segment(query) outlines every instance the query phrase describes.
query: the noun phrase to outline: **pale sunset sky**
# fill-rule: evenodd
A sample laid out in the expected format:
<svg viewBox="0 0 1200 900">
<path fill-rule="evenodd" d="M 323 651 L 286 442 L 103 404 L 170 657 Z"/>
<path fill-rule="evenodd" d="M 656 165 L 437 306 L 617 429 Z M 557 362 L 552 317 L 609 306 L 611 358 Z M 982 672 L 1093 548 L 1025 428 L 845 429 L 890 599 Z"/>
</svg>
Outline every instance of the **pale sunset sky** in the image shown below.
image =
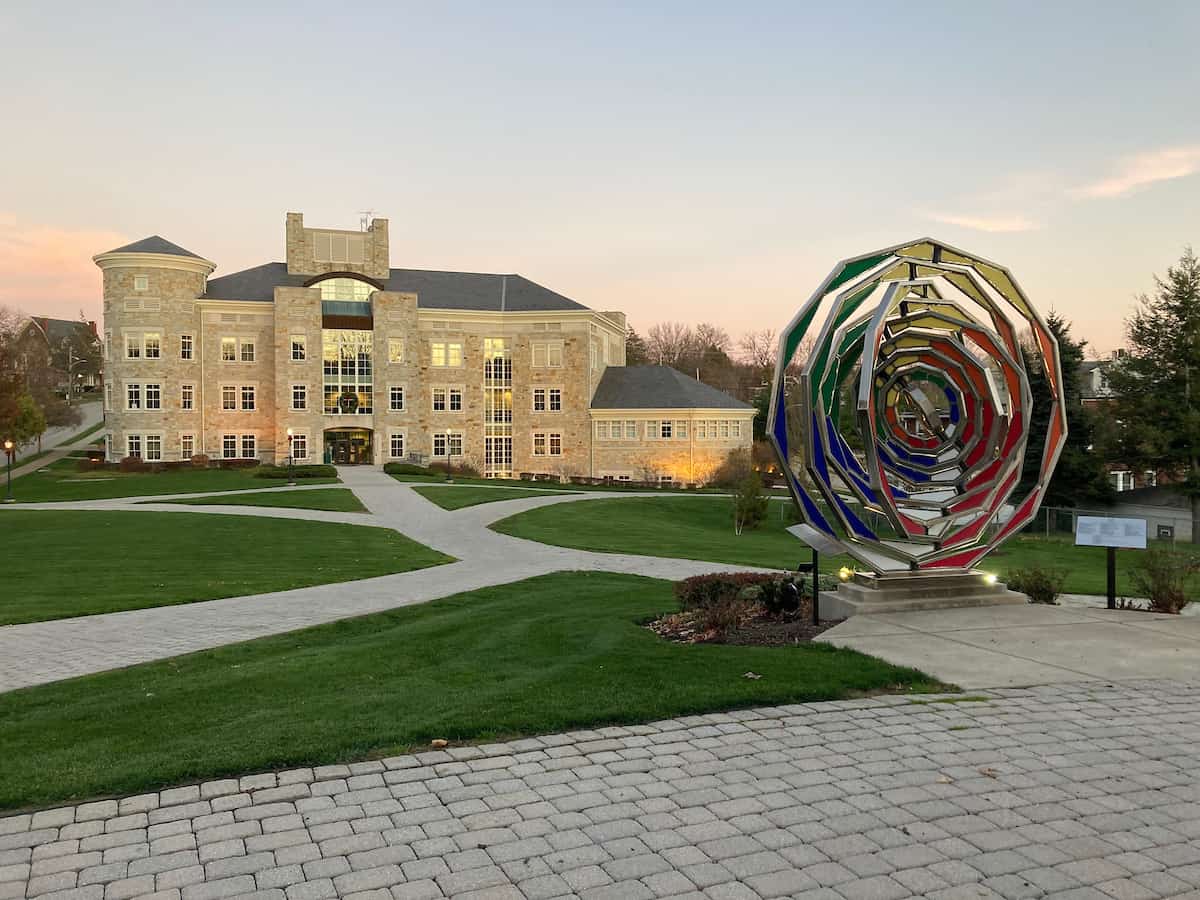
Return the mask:
<svg viewBox="0 0 1200 900">
<path fill-rule="evenodd" d="M 1192 243 L 1200 250 L 1200 2 L 786 3 L 240 3 L 5 2 L 0 13 L 0 76 L 5 84 L 0 162 L 0 304 L 61 317 L 100 313 L 100 275 L 90 256 L 155 232 L 217 263 L 217 276 L 283 257 L 284 214 L 300 210 L 309 225 L 357 228 L 361 209 L 390 218 L 392 266 L 520 273 L 596 309 L 623 309 L 639 332 L 661 320 L 711 321 L 733 332 L 784 325 L 838 259 L 928 234 L 1009 266 L 1042 311 L 1059 310 L 1100 353 L 1119 345 L 1132 301 Z"/>
</svg>

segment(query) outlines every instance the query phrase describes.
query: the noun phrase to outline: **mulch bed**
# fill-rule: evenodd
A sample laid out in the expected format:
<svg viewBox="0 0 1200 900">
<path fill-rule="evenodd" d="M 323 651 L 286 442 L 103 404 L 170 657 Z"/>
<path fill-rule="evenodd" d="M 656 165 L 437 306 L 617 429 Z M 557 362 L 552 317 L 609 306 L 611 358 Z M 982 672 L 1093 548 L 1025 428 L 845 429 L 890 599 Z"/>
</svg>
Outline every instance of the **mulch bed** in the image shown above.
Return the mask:
<svg viewBox="0 0 1200 900">
<path fill-rule="evenodd" d="M 797 614 L 773 616 L 755 606 L 731 628 L 723 632 L 704 629 L 695 613 L 678 613 L 667 615 L 648 623 L 646 627 L 663 639 L 678 643 L 713 643 L 735 645 L 783 646 L 805 643 L 844 620 L 823 620 L 815 627 L 811 622 L 811 614 L 804 606 Z"/>
</svg>

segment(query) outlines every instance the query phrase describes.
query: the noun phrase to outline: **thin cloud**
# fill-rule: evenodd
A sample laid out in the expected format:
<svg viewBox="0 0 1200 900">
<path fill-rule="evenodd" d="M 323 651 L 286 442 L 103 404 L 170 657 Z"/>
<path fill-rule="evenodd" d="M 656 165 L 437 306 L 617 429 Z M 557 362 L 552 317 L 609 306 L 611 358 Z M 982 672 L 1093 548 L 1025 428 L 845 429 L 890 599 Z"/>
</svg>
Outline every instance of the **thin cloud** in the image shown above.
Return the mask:
<svg viewBox="0 0 1200 900">
<path fill-rule="evenodd" d="M 1158 182 L 1189 176 L 1200 171 L 1200 144 L 1146 152 L 1126 158 L 1111 176 L 1078 188 L 1074 193 L 1078 196 L 1092 198 L 1108 198 L 1124 196 L 1141 187 Z"/>
<path fill-rule="evenodd" d="M 980 231 L 995 233 L 1009 233 L 1029 231 L 1039 229 L 1042 225 L 1022 215 L 977 216 L 938 212 L 928 212 L 928 217 L 937 222 Z"/>
</svg>

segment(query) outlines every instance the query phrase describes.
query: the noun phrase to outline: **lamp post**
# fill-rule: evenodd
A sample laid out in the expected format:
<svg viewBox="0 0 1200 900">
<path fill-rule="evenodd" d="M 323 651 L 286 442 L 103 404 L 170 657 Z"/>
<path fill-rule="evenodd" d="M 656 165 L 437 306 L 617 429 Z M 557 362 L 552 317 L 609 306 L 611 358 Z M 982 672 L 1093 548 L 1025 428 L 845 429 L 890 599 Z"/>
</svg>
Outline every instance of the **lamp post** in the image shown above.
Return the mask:
<svg viewBox="0 0 1200 900">
<path fill-rule="evenodd" d="M 444 435 L 445 440 L 446 462 L 446 483 L 452 483 L 451 464 L 451 446 L 450 439 L 451 433 L 449 429 L 446 429 Z"/>
<path fill-rule="evenodd" d="M 287 486 L 295 486 L 296 484 L 293 474 L 293 440 L 294 436 L 292 427 L 288 427 L 286 431 L 288 444 L 288 455 L 287 459 L 288 465 L 288 477 Z"/>
<path fill-rule="evenodd" d="M 7 456 L 7 493 L 4 502 L 9 503 L 15 502 L 12 492 L 12 474 L 13 460 L 15 453 L 14 444 L 12 440 L 5 440 L 3 445 Z"/>
</svg>

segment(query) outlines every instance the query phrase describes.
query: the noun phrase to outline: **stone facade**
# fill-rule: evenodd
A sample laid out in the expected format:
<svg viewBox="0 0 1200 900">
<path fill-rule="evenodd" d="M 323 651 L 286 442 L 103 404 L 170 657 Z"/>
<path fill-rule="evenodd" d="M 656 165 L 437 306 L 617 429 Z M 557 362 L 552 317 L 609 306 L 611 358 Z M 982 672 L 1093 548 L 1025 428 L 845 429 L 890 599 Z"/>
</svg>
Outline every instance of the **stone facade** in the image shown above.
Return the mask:
<svg viewBox="0 0 1200 900">
<path fill-rule="evenodd" d="M 281 463 L 293 447 L 298 462 L 403 460 L 468 463 L 488 475 L 516 476 L 522 473 L 643 479 L 651 474 L 689 482 L 702 481 L 732 448 L 749 446 L 752 410 L 603 410 L 603 417 L 637 421 L 637 440 L 599 441 L 590 402 L 607 368 L 625 366 L 625 314 L 593 311 L 516 276 L 480 276 L 463 273 L 412 273 L 452 279 L 441 297 L 391 288 L 410 270 L 389 270 L 387 220 L 375 219 L 364 233 L 305 228 L 300 214 L 289 213 L 286 226 L 287 263 L 274 265 L 267 286 L 237 280 L 236 287 L 213 292 L 207 281 L 216 265 L 156 237 L 95 257 L 104 275 L 107 436 L 110 461 L 132 455 L 169 462 L 202 453 L 214 459 L 251 457 Z M 733 440 L 650 439 L 651 421 L 701 421 L 707 418 L 738 421 Z M 352 359 L 326 359 L 336 341 L 356 341 Z M 481 293 L 480 284 L 499 286 L 496 299 Z"/>
</svg>

